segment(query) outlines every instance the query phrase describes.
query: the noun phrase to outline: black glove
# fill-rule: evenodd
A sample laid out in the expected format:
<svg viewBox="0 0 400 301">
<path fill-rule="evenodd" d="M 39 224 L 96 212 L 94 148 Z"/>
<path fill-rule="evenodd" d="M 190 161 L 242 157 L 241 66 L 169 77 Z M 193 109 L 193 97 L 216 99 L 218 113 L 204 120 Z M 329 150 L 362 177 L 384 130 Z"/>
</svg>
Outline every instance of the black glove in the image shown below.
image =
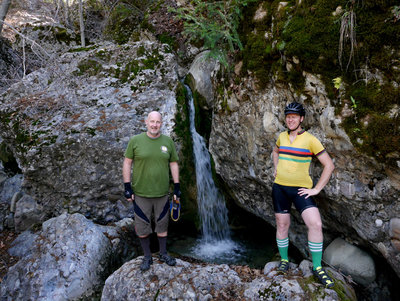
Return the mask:
<svg viewBox="0 0 400 301">
<path fill-rule="evenodd" d="M 133 194 L 133 189 L 132 191 L 131 183 L 129 182 L 125 183 L 124 182 L 125 192 L 124 190 L 124 195 L 126 198 L 127 199 L 131 199 Z"/>
<path fill-rule="evenodd" d="M 175 195 L 177 199 L 179 199 L 181 195 L 180 187 L 180 183 L 174 183 L 174 195 Z"/>
</svg>

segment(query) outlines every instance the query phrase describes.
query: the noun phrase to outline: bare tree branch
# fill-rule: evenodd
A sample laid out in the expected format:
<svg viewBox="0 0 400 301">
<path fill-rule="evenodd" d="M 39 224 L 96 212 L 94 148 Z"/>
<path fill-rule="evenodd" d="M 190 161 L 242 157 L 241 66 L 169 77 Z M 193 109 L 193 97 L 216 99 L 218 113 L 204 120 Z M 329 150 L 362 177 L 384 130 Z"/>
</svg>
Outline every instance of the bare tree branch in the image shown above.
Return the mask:
<svg viewBox="0 0 400 301">
<path fill-rule="evenodd" d="M 8 11 L 9 7 L 11 3 L 11 0 L 3 0 L 0 9 L 0 36 L 2 31 L 4 21 Z"/>
<path fill-rule="evenodd" d="M 34 53 L 40 58 L 44 59 L 42 54 L 40 54 L 32 47 L 35 46 L 43 52 L 47 57 L 51 57 L 51 55 L 42 47 L 36 42 L 28 37 L 19 32 L 17 29 L 10 24 L 4 21 L 1 22 L 3 23 L 9 27 L 17 34 L 23 38 L 25 40 L 29 41 L 31 44 L 31 48 Z"/>
</svg>

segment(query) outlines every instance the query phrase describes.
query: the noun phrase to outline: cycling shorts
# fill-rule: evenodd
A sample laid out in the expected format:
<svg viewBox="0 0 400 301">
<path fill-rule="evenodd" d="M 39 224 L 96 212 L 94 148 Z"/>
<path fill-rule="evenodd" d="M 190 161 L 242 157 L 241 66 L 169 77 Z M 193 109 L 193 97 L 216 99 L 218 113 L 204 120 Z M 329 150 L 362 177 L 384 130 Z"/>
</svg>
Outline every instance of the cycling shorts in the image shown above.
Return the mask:
<svg viewBox="0 0 400 301">
<path fill-rule="evenodd" d="M 272 189 L 272 195 L 274 210 L 275 213 L 290 213 L 291 209 L 293 203 L 300 214 L 306 209 L 313 207 L 317 207 L 316 203 L 311 196 L 307 198 L 298 194 L 298 189 L 303 187 L 297 187 L 285 186 L 274 183 Z"/>
</svg>

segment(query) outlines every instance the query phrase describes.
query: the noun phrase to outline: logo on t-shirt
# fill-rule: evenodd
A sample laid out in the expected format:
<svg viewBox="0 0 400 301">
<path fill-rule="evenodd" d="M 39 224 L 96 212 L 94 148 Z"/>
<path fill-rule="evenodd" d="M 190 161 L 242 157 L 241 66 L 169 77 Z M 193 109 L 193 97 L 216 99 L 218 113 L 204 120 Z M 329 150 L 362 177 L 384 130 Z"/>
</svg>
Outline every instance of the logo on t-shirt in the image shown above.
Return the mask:
<svg viewBox="0 0 400 301">
<path fill-rule="evenodd" d="M 163 153 L 167 153 L 168 152 L 168 148 L 165 146 L 161 146 L 161 150 Z"/>
</svg>

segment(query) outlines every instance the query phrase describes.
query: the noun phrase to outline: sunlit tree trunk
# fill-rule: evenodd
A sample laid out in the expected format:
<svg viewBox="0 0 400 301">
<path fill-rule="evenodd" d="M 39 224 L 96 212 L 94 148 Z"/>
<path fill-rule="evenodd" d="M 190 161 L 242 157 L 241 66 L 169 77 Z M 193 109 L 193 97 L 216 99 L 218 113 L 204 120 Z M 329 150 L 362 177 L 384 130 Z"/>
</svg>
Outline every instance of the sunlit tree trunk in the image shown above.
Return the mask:
<svg viewBox="0 0 400 301">
<path fill-rule="evenodd" d="M 11 3 L 11 0 L 2 0 L 2 3 L 0 9 L 0 36 L 2 31 L 3 25 L 3 21 L 4 21 L 8 11 L 9 7 Z"/>
<path fill-rule="evenodd" d="M 66 0 L 65 3 L 65 9 L 64 13 L 65 25 L 68 26 L 70 25 L 69 22 L 70 24 L 69 19 L 69 0 Z"/>
<path fill-rule="evenodd" d="M 85 30 L 84 26 L 83 11 L 83 7 L 82 0 L 79 0 L 79 12 L 80 26 L 81 42 L 81 46 L 84 47 L 85 47 Z"/>
</svg>

